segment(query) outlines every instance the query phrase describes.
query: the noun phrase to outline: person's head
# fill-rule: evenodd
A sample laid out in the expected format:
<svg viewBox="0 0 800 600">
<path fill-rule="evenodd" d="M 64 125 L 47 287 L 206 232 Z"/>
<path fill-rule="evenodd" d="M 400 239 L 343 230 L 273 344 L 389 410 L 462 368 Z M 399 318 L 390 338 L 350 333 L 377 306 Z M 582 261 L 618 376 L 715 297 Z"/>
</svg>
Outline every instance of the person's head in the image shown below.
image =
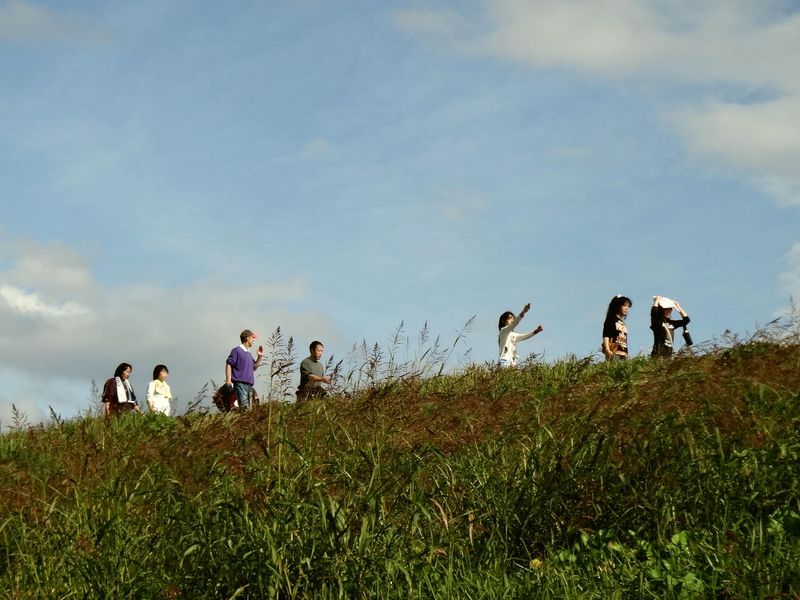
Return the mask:
<svg viewBox="0 0 800 600">
<path fill-rule="evenodd" d="M 607 312 L 606 319 L 612 319 L 616 317 L 620 317 L 623 318 L 627 316 L 632 305 L 632 301 L 628 297 L 621 295 L 616 295 L 610 301 Z"/>
<path fill-rule="evenodd" d="M 257 334 L 248 329 L 244 329 L 240 334 L 240 340 L 242 344 L 249 348 L 253 345 L 253 343 L 258 336 Z"/>
<path fill-rule="evenodd" d="M 505 311 L 500 317 L 498 323 L 498 329 L 501 329 L 509 324 L 514 320 L 515 316 L 513 312 L 509 311 Z"/>
<path fill-rule="evenodd" d="M 309 346 L 310 355 L 314 360 L 318 361 L 322 357 L 324 350 L 324 345 L 320 341 L 314 340 Z"/>
<path fill-rule="evenodd" d="M 154 367 L 153 374 L 153 380 L 158 380 L 165 381 L 169 374 L 168 368 L 164 365 L 161 364 Z"/>
<path fill-rule="evenodd" d="M 114 377 L 122 378 L 123 380 L 128 379 L 132 371 L 132 367 L 128 362 L 119 364 L 114 373 Z"/>
<path fill-rule="evenodd" d="M 651 308 L 651 322 L 660 323 L 666 322 L 670 319 L 672 315 L 673 307 L 664 307 L 656 305 Z"/>
</svg>

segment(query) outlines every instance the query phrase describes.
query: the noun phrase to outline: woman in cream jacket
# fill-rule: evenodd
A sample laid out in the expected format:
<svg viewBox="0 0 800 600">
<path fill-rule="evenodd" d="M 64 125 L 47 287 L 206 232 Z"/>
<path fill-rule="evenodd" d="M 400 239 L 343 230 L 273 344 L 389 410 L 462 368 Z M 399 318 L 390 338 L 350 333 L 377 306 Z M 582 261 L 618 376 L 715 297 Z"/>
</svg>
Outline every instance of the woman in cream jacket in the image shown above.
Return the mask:
<svg viewBox="0 0 800 600">
<path fill-rule="evenodd" d="M 149 411 L 163 414 L 169 416 L 171 408 L 170 401 L 172 397 L 170 388 L 166 381 L 169 374 L 168 368 L 164 365 L 158 365 L 154 368 L 153 375 L 153 381 L 149 383 L 146 399 Z"/>
</svg>

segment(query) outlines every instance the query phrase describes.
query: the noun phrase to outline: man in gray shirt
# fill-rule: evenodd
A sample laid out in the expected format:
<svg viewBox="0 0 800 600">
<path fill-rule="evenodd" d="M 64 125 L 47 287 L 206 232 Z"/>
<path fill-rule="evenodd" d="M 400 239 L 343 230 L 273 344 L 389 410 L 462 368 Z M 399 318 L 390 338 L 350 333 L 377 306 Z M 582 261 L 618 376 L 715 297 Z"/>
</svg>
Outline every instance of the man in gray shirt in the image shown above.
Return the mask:
<svg viewBox="0 0 800 600">
<path fill-rule="evenodd" d="M 301 362 L 300 369 L 300 383 L 297 392 L 297 401 L 301 402 L 310 398 L 325 396 L 326 392 L 321 384 L 330 384 L 331 380 L 329 376 L 324 376 L 324 368 L 320 360 L 324 352 L 324 347 L 321 342 L 314 340 L 309 347 L 310 355 Z"/>
</svg>

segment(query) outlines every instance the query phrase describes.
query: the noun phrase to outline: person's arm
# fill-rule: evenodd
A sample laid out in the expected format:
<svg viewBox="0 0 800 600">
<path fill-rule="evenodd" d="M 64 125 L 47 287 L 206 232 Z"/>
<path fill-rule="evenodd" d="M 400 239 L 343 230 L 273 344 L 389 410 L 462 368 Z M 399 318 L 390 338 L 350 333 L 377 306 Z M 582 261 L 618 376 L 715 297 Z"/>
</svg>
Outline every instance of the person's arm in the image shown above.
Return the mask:
<svg viewBox="0 0 800 600">
<path fill-rule="evenodd" d="M 534 330 L 524 333 L 518 333 L 516 337 L 516 341 L 522 341 L 530 338 L 534 336 L 543 331 L 543 327 L 540 323 Z"/>
<path fill-rule="evenodd" d="M 518 315 L 512 323 L 512 329 L 516 327 L 529 311 L 531 308 L 531 303 L 529 302 L 524 305 L 524 306 Z"/>
<path fill-rule="evenodd" d="M 676 309 L 680 314 L 682 318 L 681 320 L 670 320 L 670 323 L 675 327 L 685 327 L 690 322 L 690 318 L 686 312 L 677 301 L 674 304 Z"/>
<path fill-rule="evenodd" d="M 502 328 L 502 330 L 514 331 L 524 317 L 531 308 L 531 304 L 527 303 L 522 309 L 514 318 L 511 323 Z"/>
<path fill-rule="evenodd" d="M 254 371 L 261 365 L 265 355 L 264 349 L 262 345 L 260 345 L 257 349 L 257 358 L 254 363 L 254 368 L 253 366 Z"/>
<path fill-rule="evenodd" d="M 130 391 L 132 404 L 133 406 L 133 412 L 141 412 L 141 410 L 136 400 L 136 396 L 134 391 L 132 387 L 129 382 L 126 382 L 127 386 Z"/>
<path fill-rule="evenodd" d="M 685 327 L 690 321 L 689 315 L 685 315 L 682 319 L 678 320 L 669 320 L 670 326 L 671 324 L 674 328 L 678 328 Z"/>
<path fill-rule="evenodd" d="M 301 380 L 301 386 L 304 383 L 323 383 L 330 384 L 330 376 L 321 375 L 323 376 L 317 375 L 311 372 L 311 368 L 308 363 L 310 359 L 306 358 L 301 363 L 300 370 Z"/>
<path fill-rule="evenodd" d="M 306 387 L 308 383 L 312 381 L 311 377 L 312 377 L 308 363 L 308 359 L 304 359 L 300 365 L 300 376 L 299 389 Z"/>
<path fill-rule="evenodd" d="M 618 335 L 618 331 L 616 327 L 616 322 L 610 322 L 607 320 L 604 324 L 603 329 L 601 350 L 605 357 L 609 360 L 613 358 L 614 353 L 611 348 L 611 344 L 615 341 Z"/>
<path fill-rule="evenodd" d="M 146 402 L 149 410 L 154 411 L 153 399 L 155 392 L 156 381 L 154 380 L 149 383 L 147 392 L 146 397 Z"/>
<path fill-rule="evenodd" d="M 106 381 L 104 385 L 101 399 L 103 403 L 116 402 L 116 385 L 115 378 L 111 378 Z"/>
<path fill-rule="evenodd" d="M 225 369 L 225 385 L 232 385 L 232 376 L 233 368 L 234 364 L 238 364 L 237 348 L 233 348 L 230 353 L 226 360 Z"/>
</svg>

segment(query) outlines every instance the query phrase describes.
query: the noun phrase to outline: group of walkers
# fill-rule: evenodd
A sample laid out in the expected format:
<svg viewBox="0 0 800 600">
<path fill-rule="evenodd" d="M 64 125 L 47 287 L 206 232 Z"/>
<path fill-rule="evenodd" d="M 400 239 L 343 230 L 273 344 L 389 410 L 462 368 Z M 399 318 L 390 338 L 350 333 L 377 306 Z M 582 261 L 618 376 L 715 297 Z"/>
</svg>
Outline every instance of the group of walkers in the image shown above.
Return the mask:
<svg viewBox="0 0 800 600">
<path fill-rule="evenodd" d="M 685 345 L 692 346 L 692 340 L 687 328 L 690 318 L 678 301 L 672 300 L 664 296 L 654 296 L 651 306 L 650 315 L 650 326 L 653 336 L 653 344 L 650 356 L 664 358 L 672 356 L 674 352 L 674 336 L 676 328 L 683 328 Z M 610 300 L 603 328 L 602 352 L 608 361 L 624 359 L 628 358 L 628 331 L 625 320 L 632 306 L 632 301 L 627 297 L 618 295 Z M 676 320 L 671 319 L 674 310 L 680 314 L 681 319 Z"/>
<path fill-rule="evenodd" d="M 108 416 L 123 412 L 141 412 L 129 380 L 132 370 L 132 365 L 128 363 L 121 363 L 116 369 L 113 377 L 107 380 L 104 385 L 101 397 L 104 409 L 104 414 Z M 153 373 L 153 380 L 149 383 L 146 400 L 150 412 L 169 415 L 171 410 L 171 402 L 172 396 L 170 388 L 166 381 L 169 374 L 168 368 L 161 363 L 155 367 Z"/>
<path fill-rule="evenodd" d="M 240 344 L 231 350 L 225 362 L 225 382 L 215 393 L 214 402 L 221 411 L 243 411 L 259 401 L 254 392 L 255 372 L 264 361 L 264 347 L 258 345 L 255 358 L 251 353 L 258 335 L 246 328 L 240 334 Z M 651 356 L 668 357 L 674 353 L 674 329 L 683 328 L 686 345 L 691 345 L 691 338 L 686 328 L 691 319 L 678 302 L 663 296 L 654 296 L 651 308 L 651 328 L 654 340 Z M 633 304 L 629 297 L 618 295 L 611 298 L 603 327 L 601 350 L 607 361 L 623 360 L 628 357 L 628 333 L 626 319 Z M 541 324 L 524 334 L 514 331 L 532 307 L 527 302 L 518 315 L 508 311 L 501 313 L 498 324 L 499 367 L 504 368 L 516 366 L 518 361 L 517 344 L 538 334 L 544 329 Z M 141 412 L 129 379 L 133 367 L 128 363 L 121 363 L 116 369 L 113 376 L 105 382 L 102 394 L 104 414 L 110 415 L 122 412 Z M 321 341 L 314 340 L 309 346 L 309 355 L 300 363 L 300 381 L 296 394 L 298 402 L 326 395 L 325 385 L 331 384 L 331 377 L 325 375 L 321 359 L 325 349 Z M 146 401 L 149 411 L 170 416 L 172 395 L 167 381 L 169 371 L 166 365 L 160 364 L 153 369 L 153 378 L 148 387 Z M 676 310 L 682 318 L 676 321 L 670 317 Z"/>
<path fill-rule="evenodd" d="M 257 404 L 257 397 L 254 392 L 255 372 L 264 360 L 264 349 L 261 345 L 256 349 L 257 357 L 253 357 L 251 350 L 258 335 L 246 328 L 240 334 L 240 344 L 231 350 L 225 362 L 225 382 L 214 394 L 214 403 L 224 412 L 247 410 L 252 402 Z M 105 382 L 101 398 L 106 416 L 124 412 L 141 412 L 129 380 L 133 366 L 128 363 L 121 363 L 116 369 L 113 376 Z M 326 396 L 325 386 L 331 384 L 331 378 L 325 375 L 321 359 L 325 349 L 321 341 L 315 340 L 309 346 L 309 356 L 302 361 L 300 367 L 300 382 L 296 394 L 299 403 L 311 398 Z M 169 371 L 165 365 L 159 364 L 154 368 L 153 379 L 148 386 L 146 401 L 149 411 L 169 416 L 171 412 L 172 393 L 167 382 Z"/>
<path fill-rule="evenodd" d="M 651 307 L 650 318 L 654 341 L 651 356 L 658 357 L 670 357 L 674 351 L 674 330 L 683 327 L 686 345 L 692 345 L 691 337 L 687 329 L 690 318 L 679 302 L 663 296 L 654 296 Z M 626 359 L 629 353 L 628 342 L 628 329 L 625 321 L 633 304 L 630 298 L 622 295 L 615 295 L 610 301 L 603 327 L 601 350 L 607 361 L 622 360 Z M 528 302 L 516 317 L 512 311 L 501 313 L 498 324 L 498 336 L 499 356 L 498 363 L 501 368 L 516 366 L 518 358 L 517 343 L 529 339 L 544 330 L 541 324 L 534 329 L 525 333 L 519 333 L 515 330 L 532 306 Z M 680 321 L 671 319 L 673 311 L 677 311 L 681 317 Z"/>
</svg>

